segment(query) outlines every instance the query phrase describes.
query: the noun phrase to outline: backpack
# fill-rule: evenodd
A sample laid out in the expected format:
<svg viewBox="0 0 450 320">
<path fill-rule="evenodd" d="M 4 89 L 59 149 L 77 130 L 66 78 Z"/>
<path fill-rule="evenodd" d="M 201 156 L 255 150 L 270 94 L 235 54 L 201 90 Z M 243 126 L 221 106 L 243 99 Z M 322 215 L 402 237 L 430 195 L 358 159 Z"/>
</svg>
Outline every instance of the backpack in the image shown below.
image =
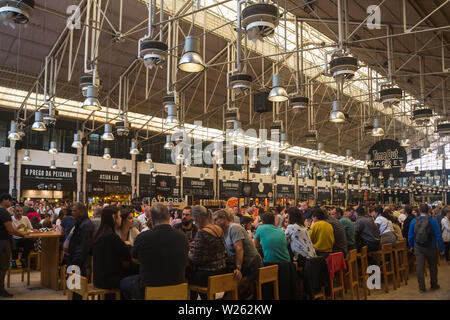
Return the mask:
<svg viewBox="0 0 450 320">
<path fill-rule="evenodd" d="M 419 246 L 424 247 L 429 247 L 432 243 L 432 237 L 431 224 L 430 217 L 425 218 L 427 219 L 416 219 L 414 228 L 415 236 L 415 241 Z"/>
</svg>

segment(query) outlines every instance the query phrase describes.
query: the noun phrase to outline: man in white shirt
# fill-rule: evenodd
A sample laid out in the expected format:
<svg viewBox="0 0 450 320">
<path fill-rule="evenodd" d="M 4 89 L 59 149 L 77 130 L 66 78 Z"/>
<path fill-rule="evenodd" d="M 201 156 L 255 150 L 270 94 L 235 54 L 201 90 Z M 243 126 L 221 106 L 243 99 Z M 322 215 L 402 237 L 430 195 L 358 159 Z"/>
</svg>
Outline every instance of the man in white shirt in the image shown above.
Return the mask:
<svg viewBox="0 0 450 320">
<path fill-rule="evenodd" d="M 137 220 L 139 221 L 140 225 L 139 231 L 143 231 L 144 229 L 147 225 L 147 223 L 150 219 L 150 206 L 146 205 L 144 205 L 144 213 L 138 216 Z"/>
<path fill-rule="evenodd" d="M 380 243 L 381 245 L 387 243 L 394 243 L 398 240 L 397 239 L 395 235 L 394 230 L 392 223 L 393 222 L 387 219 L 387 218 L 383 216 L 383 208 L 379 206 L 377 207 L 373 207 L 370 211 L 371 216 L 375 219 L 375 224 L 379 229 L 381 238 Z"/>
<path fill-rule="evenodd" d="M 22 254 L 20 261 L 21 261 L 22 268 L 26 268 L 29 253 L 33 248 L 34 241 L 31 239 L 26 239 L 19 236 L 13 235 L 13 245 L 11 265 L 12 268 L 17 268 L 16 262 L 20 248 L 24 248 Z M 12 219 L 12 222 L 15 228 L 23 232 L 31 231 L 33 229 L 31 223 L 27 217 L 23 215 L 23 208 L 17 205 L 14 208 Z"/>
</svg>

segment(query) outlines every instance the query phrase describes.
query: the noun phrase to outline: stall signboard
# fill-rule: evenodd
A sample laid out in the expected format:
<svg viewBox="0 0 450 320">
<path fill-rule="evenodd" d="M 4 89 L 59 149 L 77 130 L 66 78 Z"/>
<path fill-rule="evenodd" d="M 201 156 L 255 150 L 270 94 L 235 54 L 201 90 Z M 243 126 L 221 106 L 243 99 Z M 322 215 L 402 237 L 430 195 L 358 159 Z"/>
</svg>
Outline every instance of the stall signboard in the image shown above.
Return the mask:
<svg viewBox="0 0 450 320">
<path fill-rule="evenodd" d="M 377 178 L 379 175 L 380 169 L 383 174 L 385 179 L 389 178 L 389 174 L 393 174 L 394 178 L 397 178 L 400 174 L 400 170 L 407 162 L 407 154 L 405 148 L 400 146 L 399 142 L 389 139 L 385 139 L 377 142 L 370 148 L 368 153 L 371 157 L 371 161 L 369 163 L 368 168 L 370 171 L 372 176 Z"/>
<path fill-rule="evenodd" d="M 225 181 L 220 181 L 219 188 L 219 195 L 221 199 L 225 199 L 233 197 L 239 197 L 240 193 L 240 182 L 238 181 L 229 181 L 223 182 Z"/>
<path fill-rule="evenodd" d="M 150 196 L 154 197 L 159 196 L 167 198 L 168 197 L 172 197 L 178 194 L 178 188 L 176 188 L 176 178 L 172 176 L 166 175 L 152 175 L 152 187 L 150 191 L 150 175 L 146 174 L 139 174 L 139 187 L 140 193 L 138 194 L 142 197 L 146 197 Z"/>
<path fill-rule="evenodd" d="M 197 198 L 206 199 L 210 199 L 214 198 L 213 180 L 209 179 L 199 180 L 201 179 L 189 178 L 185 177 L 183 180 L 183 195 L 193 196 Z"/>
<path fill-rule="evenodd" d="M 51 167 L 43 166 L 21 165 L 21 190 L 42 190 L 65 191 L 76 191 L 76 168 L 65 168 L 49 169 Z"/>
<path fill-rule="evenodd" d="M 277 198 L 281 198 L 294 199 L 295 197 L 295 186 L 293 185 L 288 185 L 278 184 L 277 187 Z"/>
<path fill-rule="evenodd" d="M 123 175 L 119 172 L 98 171 L 88 172 L 86 177 L 87 187 L 87 192 L 91 194 L 132 194 L 131 181 L 131 174 Z"/>
<path fill-rule="evenodd" d="M 329 189 L 322 187 L 318 187 L 318 200 L 329 200 L 331 198 L 331 194 Z"/>
<path fill-rule="evenodd" d="M 273 185 L 270 183 L 264 183 L 260 182 L 260 183 L 255 182 L 254 184 L 253 182 L 253 186 L 255 193 L 255 198 L 273 198 Z"/>
<path fill-rule="evenodd" d="M 245 197 L 252 198 L 255 196 L 255 191 L 253 187 L 253 184 L 249 182 L 245 182 L 241 183 L 241 197 Z"/>
</svg>

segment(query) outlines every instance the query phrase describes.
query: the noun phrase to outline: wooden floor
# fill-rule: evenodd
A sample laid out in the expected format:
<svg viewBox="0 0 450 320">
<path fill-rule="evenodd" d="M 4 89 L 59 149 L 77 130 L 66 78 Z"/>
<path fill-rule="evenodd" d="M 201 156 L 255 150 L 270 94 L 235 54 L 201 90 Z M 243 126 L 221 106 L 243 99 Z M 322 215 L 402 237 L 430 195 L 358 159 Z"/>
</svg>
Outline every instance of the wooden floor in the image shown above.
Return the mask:
<svg viewBox="0 0 450 320">
<path fill-rule="evenodd" d="M 429 275 L 426 279 L 427 293 L 419 293 L 417 279 L 415 273 L 410 274 L 410 279 L 407 286 L 403 285 L 396 290 L 389 289 L 389 293 L 386 294 L 383 290 L 378 290 L 372 291 L 369 300 L 450 300 L 450 266 L 442 259 L 439 267 L 438 276 L 438 282 L 440 285 L 440 289 L 435 291 L 429 291 L 430 284 L 429 281 Z M 10 293 L 14 294 L 14 298 L 8 298 L 8 300 L 67 300 L 67 296 L 63 296 L 62 291 L 55 291 L 48 289 L 40 288 L 40 272 L 34 271 L 31 275 L 31 284 L 28 289 L 25 282 L 20 282 L 20 274 L 11 274 L 11 288 L 7 289 Z M 351 299 L 347 293 L 346 298 Z M 0 298 L 3 299 L 7 300 L 6 298 Z"/>
</svg>

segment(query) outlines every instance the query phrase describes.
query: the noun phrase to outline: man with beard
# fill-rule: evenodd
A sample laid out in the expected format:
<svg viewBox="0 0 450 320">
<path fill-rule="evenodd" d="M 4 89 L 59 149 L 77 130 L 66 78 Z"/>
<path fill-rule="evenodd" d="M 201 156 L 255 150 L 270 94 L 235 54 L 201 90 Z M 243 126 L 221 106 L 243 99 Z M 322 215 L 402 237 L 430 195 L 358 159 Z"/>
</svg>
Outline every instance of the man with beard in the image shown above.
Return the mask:
<svg viewBox="0 0 450 320">
<path fill-rule="evenodd" d="M 191 216 L 191 207 L 188 206 L 183 209 L 182 214 L 182 218 L 181 223 L 175 224 L 173 228 L 181 231 L 184 232 L 188 240 L 190 246 L 193 246 L 195 236 L 198 230 L 197 226 L 193 223 L 193 220 Z"/>
</svg>

